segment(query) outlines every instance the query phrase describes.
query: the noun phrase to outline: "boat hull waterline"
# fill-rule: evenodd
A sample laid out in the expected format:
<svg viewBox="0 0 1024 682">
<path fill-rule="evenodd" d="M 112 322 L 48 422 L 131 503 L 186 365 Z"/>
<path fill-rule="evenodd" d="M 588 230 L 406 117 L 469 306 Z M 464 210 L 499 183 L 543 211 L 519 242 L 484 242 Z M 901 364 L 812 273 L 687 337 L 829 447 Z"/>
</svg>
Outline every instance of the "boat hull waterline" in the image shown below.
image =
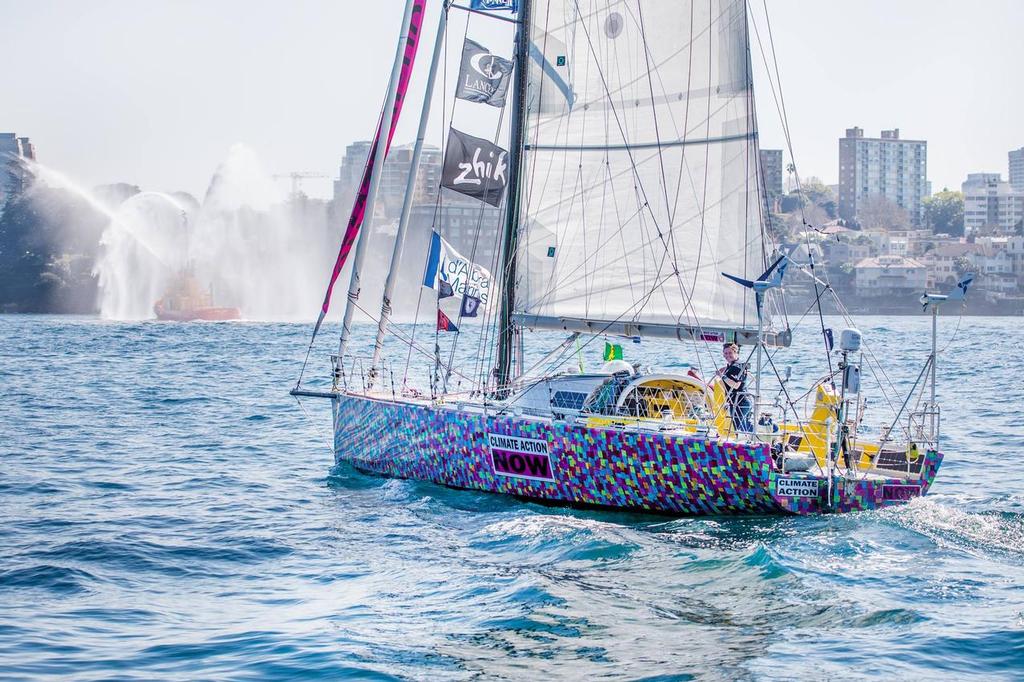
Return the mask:
<svg viewBox="0 0 1024 682">
<path fill-rule="evenodd" d="M 586 426 L 565 421 L 467 411 L 454 405 L 431 405 L 341 393 L 333 402 L 335 463 L 346 462 L 363 472 L 397 478 L 426 481 L 454 488 L 491 492 L 565 505 L 684 515 L 850 512 L 883 508 L 904 503 L 927 492 L 941 463 L 942 454 L 933 450 L 925 452 L 916 478 L 857 475 L 846 479 L 838 471 L 830 485 L 827 477 L 807 472 L 781 472 L 774 462 L 768 444 L 732 441 L 702 436 Z"/>
</svg>

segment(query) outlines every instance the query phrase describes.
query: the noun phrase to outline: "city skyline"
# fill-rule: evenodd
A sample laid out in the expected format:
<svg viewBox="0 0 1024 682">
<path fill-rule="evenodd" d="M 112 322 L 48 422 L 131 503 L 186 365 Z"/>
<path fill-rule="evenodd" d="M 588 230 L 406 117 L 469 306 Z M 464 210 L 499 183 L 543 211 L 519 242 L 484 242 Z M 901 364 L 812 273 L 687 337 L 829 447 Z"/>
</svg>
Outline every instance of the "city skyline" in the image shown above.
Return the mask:
<svg viewBox="0 0 1024 682">
<path fill-rule="evenodd" d="M 52 0 L 31 4 L 0 0 L 0 41 L 14 54 L 34 54 L 8 74 L 2 129 L 33 138 L 41 161 L 89 186 L 124 181 L 150 189 L 185 190 L 199 196 L 233 143 L 251 146 L 269 174 L 312 171 L 335 176 L 348 144 L 370 137 L 390 68 L 401 7 L 399 3 L 353 8 L 310 0 L 293 5 L 256 7 L 241 3 L 153 2 L 142 8 L 119 1 L 87 6 Z M 969 173 L 996 172 L 1008 176 L 1007 153 L 1024 145 L 1024 128 L 1016 124 L 1024 107 L 1021 78 L 1001 77 L 992 64 L 1024 64 L 1024 46 L 1012 40 L 1011 29 L 1024 23 L 1024 4 L 993 0 L 977 6 L 969 22 L 948 3 L 806 3 L 780 0 L 767 3 L 797 164 L 803 177 L 817 176 L 827 184 L 838 184 L 837 141 L 849 126 L 871 130 L 901 128 L 905 137 L 929 142 L 928 172 L 933 190 L 957 189 Z M 788 150 L 760 50 L 768 38 L 763 6 L 753 3 L 752 47 L 762 148 Z M 417 64 L 408 112 L 395 135 L 397 144 L 413 139 L 428 51 L 424 49 Z M 483 37 L 494 52 L 509 54 L 505 33 L 474 18 L 470 37 Z M 314 197 L 330 197 L 332 179 L 309 179 L 302 188 Z M 450 51 L 461 41 L 464 13 L 452 12 Z M 430 42 L 436 21 L 436 7 L 430 5 L 425 23 Z M 437 106 L 430 127 L 439 133 L 443 119 Z M 866 34 L 871 44 L 900 48 L 879 51 L 863 48 Z M 941 46 L 956 44 L 956 56 Z"/>
</svg>

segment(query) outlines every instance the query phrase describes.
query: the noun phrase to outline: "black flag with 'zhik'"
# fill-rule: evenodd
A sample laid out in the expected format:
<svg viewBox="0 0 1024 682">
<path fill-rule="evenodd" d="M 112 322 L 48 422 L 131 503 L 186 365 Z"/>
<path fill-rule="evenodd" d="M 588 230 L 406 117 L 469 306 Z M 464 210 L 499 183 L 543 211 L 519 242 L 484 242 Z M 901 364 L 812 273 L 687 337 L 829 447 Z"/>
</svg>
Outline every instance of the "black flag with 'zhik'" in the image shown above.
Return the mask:
<svg viewBox="0 0 1024 682">
<path fill-rule="evenodd" d="M 485 202 L 493 206 L 499 206 L 507 184 L 508 164 L 508 152 L 486 140 L 472 136 L 451 128 L 446 148 L 442 172 L 442 186 Z"/>
</svg>

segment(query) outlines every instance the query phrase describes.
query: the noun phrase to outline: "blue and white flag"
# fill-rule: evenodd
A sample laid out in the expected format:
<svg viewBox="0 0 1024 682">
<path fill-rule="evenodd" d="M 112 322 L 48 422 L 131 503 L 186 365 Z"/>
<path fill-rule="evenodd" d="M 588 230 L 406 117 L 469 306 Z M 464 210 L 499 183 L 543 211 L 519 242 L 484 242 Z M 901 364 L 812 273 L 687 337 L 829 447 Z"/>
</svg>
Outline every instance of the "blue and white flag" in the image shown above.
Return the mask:
<svg viewBox="0 0 1024 682">
<path fill-rule="evenodd" d="M 477 305 L 486 307 L 491 294 L 491 275 L 487 269 L 470 261 L 460 254 L 435 231 L 433 230 L 425 270 L 423 285 L 439 292 L 439 298 L 450 296 L 471 297 L 479 301 L 472 308 L 474 315 Z"/>
<path fill-rule="evenodd" d="M 470 8 L 474 10 L 488 11 L 497 10 L 504 10 L 517 11 L 518 5 L 518 0 L 471 0 L 470 4 Z"/>
<path fill-rule="evenodd" d="M 465 318 L 477 316 L 477 312 L 481 304 L 481 299 L 471 295 L 467 295 L 463 297 L 460 313 L 460 316 Z"/>
</svg>

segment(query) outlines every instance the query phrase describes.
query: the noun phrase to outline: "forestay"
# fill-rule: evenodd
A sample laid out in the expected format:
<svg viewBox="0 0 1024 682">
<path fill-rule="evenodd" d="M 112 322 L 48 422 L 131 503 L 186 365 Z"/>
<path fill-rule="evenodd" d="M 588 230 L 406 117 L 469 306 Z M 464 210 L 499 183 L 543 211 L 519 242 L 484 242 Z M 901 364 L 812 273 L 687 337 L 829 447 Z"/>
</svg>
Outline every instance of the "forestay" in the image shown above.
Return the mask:
<svg viewBox="0 0 1024 682">
<path fill-rule="evenodd" d="M 754 295 L 719 275 L 723 271 L 753 279 L 766 267 L 757 176 L 757 153 L 744 0 L 653 1 L 537 0 L 532 7 L 531 46 L 516 305 L 519 319 L 564 318 L 642 326 L 737 329 L 757 327 Z"/>
</svg>

